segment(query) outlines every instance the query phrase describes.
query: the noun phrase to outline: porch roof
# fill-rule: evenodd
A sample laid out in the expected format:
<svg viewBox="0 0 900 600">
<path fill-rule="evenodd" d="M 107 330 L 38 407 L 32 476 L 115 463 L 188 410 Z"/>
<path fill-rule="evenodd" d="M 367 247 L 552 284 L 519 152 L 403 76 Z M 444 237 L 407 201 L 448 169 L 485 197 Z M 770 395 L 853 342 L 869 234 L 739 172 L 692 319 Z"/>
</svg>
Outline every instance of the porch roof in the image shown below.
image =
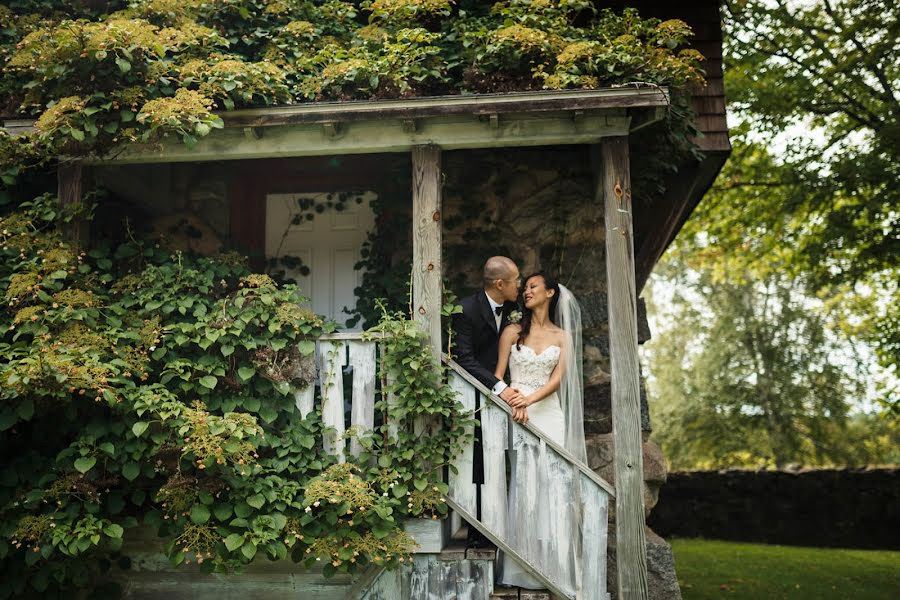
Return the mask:
<svg viewBox="0 0 900 600">
<path fill-rule="evenodd" d="M 624 135 L 663 118 L 670 99 L 667 88 L 630 86 L 595 90 L 545 91 L 412 98 L 399 100 L 324 102 L 221 112 L 226 128 L 213 131 L 192 149 L 175 139 L 159 144 L 131 144 L 113 156 L 86 160 L 86 164 L 183 162 L 409 151 L 414 146 L 434 144 L 448 150 L 459 149 L 594 143 L 604 137 Z"/>
</svg>

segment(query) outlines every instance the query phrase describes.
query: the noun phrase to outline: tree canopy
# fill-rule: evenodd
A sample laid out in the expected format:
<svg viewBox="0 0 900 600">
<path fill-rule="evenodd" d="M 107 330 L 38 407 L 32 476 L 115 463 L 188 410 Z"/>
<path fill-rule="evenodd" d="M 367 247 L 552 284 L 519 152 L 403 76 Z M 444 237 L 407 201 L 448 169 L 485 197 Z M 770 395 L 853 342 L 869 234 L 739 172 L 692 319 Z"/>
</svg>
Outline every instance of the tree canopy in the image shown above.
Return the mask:
<svg viewBox="0 0 900 600">
<path fill-rule="evenodd" d="M 674 463 L 680 467 L 806 464 L 855 464 L 898 460 L 889 448 L 898 442 L 898 410 L 897 368 L 900 363 L 900 198 L 897 187 L 900 66 L 900 12 L 895 3 L 870 0 L 838 2 L 726 2 L 725 78 L 734 150 L 722 173 L 684 227 L 657 271 L 654 288 L 658 298 L 672 299 L 650 352 L 652 392 L 657 398 L 656 434 Z M 871 414 L 873 400 L 881 404 L 881 416 Z"/>
</svg>

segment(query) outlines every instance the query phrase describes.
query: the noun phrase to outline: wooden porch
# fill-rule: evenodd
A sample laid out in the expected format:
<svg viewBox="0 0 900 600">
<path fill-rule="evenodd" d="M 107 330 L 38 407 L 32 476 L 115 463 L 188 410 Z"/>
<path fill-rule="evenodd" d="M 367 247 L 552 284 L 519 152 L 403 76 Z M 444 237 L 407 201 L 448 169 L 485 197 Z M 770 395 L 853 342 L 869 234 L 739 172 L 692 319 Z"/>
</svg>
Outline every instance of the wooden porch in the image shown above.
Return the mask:
<svg viewBox="0 0 900 600">
<path fill-rule="evenodd" d="M 454 512 L 445 528 L 444 545 L 465 524 L 475 527 L 560 598 L 606 600 L 607 515 L 611 496 L 615 498 L 618 594 L 622 600 L 648 597 L 644 524 L 635 270 L 628 134 L 662 118 L 669 100 L 665 88 L 628 88 L 590 91 L 545 92 L 400 101 L 331 103 L 225 113 L 226 129 L 211 134 L 192 150 L 176 143 L 159 146 L 135 146 L 114 157 L 93 160 L 84 165 L 121 164 L 408 152 L 412 161 L 413 263 L 413 313 L 428 336 L 436 362 L 443 361 L 451 373 L 447 382 L 466 406 L 475 409 L 477 396 L 481 396 L 485 475 L 480 513 L 472 480 L 473 446 L 457 458 L 458 474 L 450 477 L 448 503 Z M 605 213 L 610 345 L 615 447 L 615 489 L 532 426 L 512 423 L 509 407 L 441 353 L 442 245 L 441 149 L 492 148 L 590 144 L 595 181 L 594 197 Z M 295 396 L 301 415 L 310 413 L 318 401 L 324 423 L 331 428 L 323 442 L 330 453 L 346 458 L 360 453 L 358 442 L 344 434 L 351 428 L 371 429 L 375 422 L 375 398 L 380 378 L 377 340 L 354 333 L 341 333 L 318 340 L 319 381 L 329 381 L 318 398 L 311 386 Z M 579 537 L 577 556 L 581 585 L 574 591 L 563 588 L 560 566 L 508 544 L 505 528 L 507 449 L 525 446 L 540 454 L 543 468 L 555 481 L 546 500 L 569 511 L 569 522 L 580 524 L 579 530 L 559 533 Z M 60 197 L 63 202 L 81 199 L 81 164 L 60 169 Z M 367 584 L 374 590 L 379 586 L 374 579 Z"/>
</svg>

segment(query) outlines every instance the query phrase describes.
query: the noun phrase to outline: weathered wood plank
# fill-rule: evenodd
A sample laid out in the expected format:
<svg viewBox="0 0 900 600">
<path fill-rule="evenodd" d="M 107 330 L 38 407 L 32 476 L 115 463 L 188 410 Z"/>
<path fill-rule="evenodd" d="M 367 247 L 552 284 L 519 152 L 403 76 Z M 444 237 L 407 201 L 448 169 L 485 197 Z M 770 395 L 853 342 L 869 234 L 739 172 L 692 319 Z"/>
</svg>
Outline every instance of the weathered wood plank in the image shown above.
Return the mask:
<svg viewBox="0 0 900 600">
<path fill-rule="evenodd" d="M 239 110 L 220 113 L 227 127 L 261 127 L 303 123 L 344 122 L 377 119 L 391 119 L 408 120 L 444 115 L 498 114 L 568 110 L 591 110 L 668 105 L 668 89 L 632 88 L 573 90 L 464 95 L 396 100 L 342 102 L 320 102 L 283 107 Z"/>
<path fill-rule="evenodd" d="M 596 193 L 598 202 L 602 199 L 605 209 L 607 277 L 608 281 L 609 329 L 612 391 L 613 434 L 615 441 L 616 508 L 618 596 L 621 600 L 646 600 L 649 594 L 648 589 L 642 489 L 643 479 L 635 272 L 634 261 L 631 187 L 627 136 L 605 141 L 591 152 L 599 173 Z"/>
<path fill-rule="evenodd" d="M 80 203 L 83 197 L 83 190 L 84 170 L 81 161 L 60 161 L 57 168 L 57 193 L 60 206 L 64 207 Z M 84 219 L 76 219 L 71 222 L 62 226 L 62 234 L 65 239 L 79 248 L 86 247 L 88 239 L 89 222 Z"/>
<path fill-rule="evenodd" d="M 350 453 L 354 456 L 359 456 L 363 449 L 357 438 L 374 428 L 374 414 L 376 371 L 376 342 L 349 341 L 349 361 L 353 369 L 351 423 L 351 427 L 356 428 L 357 433 L 350 441 Z"/>
<path fill-rule="evenodd" d="M 481 514 L 485 524 L 497 537 L 507 540 L 507 510 L 506 453 L 508 446 L 508 428 L 509 416 L 495 404 L 483 398 L 481 415 L 484 479 L 481 489 Z"/>
<path fill-rule="evenodd" d="M 442 525 L 441 521 L 432 519 L 418 518 L 420 519 L 406 519 L 404 522 L 404 529 L 415 541 L 419 546 L 415 553 L 440 553 L 443 548 L 442 537 Z"/>
<path fill-rule="evenodd" d="M 325 451 L 338 457 L 339 462 L 345 462 L 344 450 L 345 444 L 343 437 L 345 431 L 344 412 L 344 400 L 342 367 L 345 357 L 344 341 L 326 341 L 320 343 L 322 414 L 322 419 L 325 426 L 332 429 L 324 431 L 323 438 Z"/>
<path fill-rule="evenodd" d="M 476 485 L 473 481 L 474 441 L 469 441 L 452 463 L 457 470 L 456 474 L 450 471 L 448 484 L 450 489 L 449 494 L 468 511 L 473 514 L 477 514 L 476 505 Z M 456 373 L 450 373 L 449 384 L 457 396 L 465 411 L 475 411 L 475 389 Z M 451 535 L 463 529 L 464 523 L 457 513 L 452 513 L 450 521 Z M 470 436 L 473 432 L 473 427 L 469 427 L 466 431 Z"/>
<path fill-rule="evenodd" d="M 497 129 L 492 129 L 486 118 L 483 122 L 470 114 L 431 118 L 421 122 L 415 131 L 404 131 L 401 121 L 365 121 L 340 125 L 333 137 L 326 136 L 320 124 L 287 125 L 268 129 L 260 139 L 246 138 L 240 128 L 217 129 L 190 150 L 179 142 L 154 145 L 129 144 L 125 150 L 113 157 L 86 160 L 86 164 L 129 164 L 171 162 L 189 162 L 288 157 L 378 153 L 387 152 L 409 152 L 416 146 L 434 144 L 446 150 L 460 149 L 595 143 L 606 136 L 619 136 L 628 134 L 630 118 L 622 114 L 587 114 L 573 120 L 570 111 L 518 115 L 514 118 L 500 119 Z"/>
<path fill-rule="evenodd" d="M 314 395 L 315 391 L 314 386 L 311 382 L 305 389 L 294 391 L 295 404 L 300 414 L 301 419 L 305 419 L 314 407 Z"/>
<path fill-rule="evenodd" d="M 413 251 L 412 266 L 414 318 L 421 324 L 429 337 L 436 364 L 441 360 L 441 321 L 440 317 L 442 297 L 441 232 L 442 214 L 441 149 L 433 145 L 414 147 L 412 151 L 413 227 Z"/>
<path fill-rule="evenodd" d="M 582 488 L 581 508 L 582 512 L 582 534 L 581 579 L 580 600 L 607 600 L 607 582 L 608 496 L 588 479 L 582 476 L 581 484 Z"/>
<path fill-rule="evenodd" d="M 575 600 L 575 596 L 562 590 L 544 575 L 541 567 L 532 564 L 521 555 L 492 530 L 486 523 L 478 520 L 474 515 L 467 512 L 451 498 L 447 498 L 448 506 L 461 514 L 463 518 L 497 546 L 499 550 L 507 554 L 519 563 L 526 572 L 544 585 L 558 596 L 570 600 Z"/>
</svg>

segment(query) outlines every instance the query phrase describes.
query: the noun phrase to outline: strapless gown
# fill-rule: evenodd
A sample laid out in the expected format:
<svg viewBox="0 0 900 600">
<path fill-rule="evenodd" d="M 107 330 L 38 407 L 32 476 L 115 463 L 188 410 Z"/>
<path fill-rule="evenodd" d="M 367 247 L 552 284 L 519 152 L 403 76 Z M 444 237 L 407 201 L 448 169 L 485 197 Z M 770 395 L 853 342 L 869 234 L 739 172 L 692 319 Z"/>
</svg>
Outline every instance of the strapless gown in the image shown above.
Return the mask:
<svg viewBox="0 0 900 600">
<path fill-rule="evenodd" d="M 560 536 L 557 532 L 572 531 L 570 512 L 556 509 L 564 497 L 562 488 L 572 483 L 551 480 L 550 461 L 555 460 L 555 453 L 546 451 L 546 444 L 514 424 L 510 418 L 510 470 L 507 536 L 511 546 L 536 566 L 554 571 L 555 580 L 568 583 L 575 589 L 575 546 L 570 536 Z M 527 395 L 546 384 L 560 360 L 561 350 L 559 346 L 550 346 L 538 354 L 525 344 L 518 348 L 513 344 L 510 356 L 510 386 Z M 561 447 L 565 442 L 565 419 L 558 394 L 555 392 L 542 400 L 528 407 L 529 422 Z M 498 581 L 504 585 L 535 589 L 546 587 L 534 579 L 507 555 L 501 555 Z"/>
</svg>

